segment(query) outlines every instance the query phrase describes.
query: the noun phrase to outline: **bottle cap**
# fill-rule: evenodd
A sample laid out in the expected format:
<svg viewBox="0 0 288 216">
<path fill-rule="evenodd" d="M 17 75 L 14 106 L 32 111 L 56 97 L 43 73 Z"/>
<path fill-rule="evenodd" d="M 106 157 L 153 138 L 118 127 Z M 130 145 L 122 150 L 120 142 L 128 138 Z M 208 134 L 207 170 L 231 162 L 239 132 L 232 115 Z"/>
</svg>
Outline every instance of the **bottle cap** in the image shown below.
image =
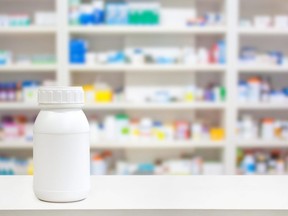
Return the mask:
<svg viewBox="0 0 288 216">
<path fill-rule="evenodd" d="M 250 83 L 259 83 L 262 81 L 257 77 L 252 77 L 247 81 Z"/>
<path fill-rule="evenodd" d="M 266 122 L 266 124 L 270 124 L 274 123 L 274 119 L 272 118 L 264 118 L 262 122 L 265 124 Z"/>
<path fill-rule="evenodd" d="M 103 157 L 101 155 L 97 154 L 95 154 L 92 159 L 94 160 L 92 161 L 102 161 L 103 159 Z"/>
<path fill-rule="evenodd" d="M 46 87 L 40 87 L 38 91 L 38 103 L 41 105 L 84 105 L 84 92 L 82 88 L 83 87 L 74 87 L 54 86 L 48 87 L 44 86 Z"/>
</svg>

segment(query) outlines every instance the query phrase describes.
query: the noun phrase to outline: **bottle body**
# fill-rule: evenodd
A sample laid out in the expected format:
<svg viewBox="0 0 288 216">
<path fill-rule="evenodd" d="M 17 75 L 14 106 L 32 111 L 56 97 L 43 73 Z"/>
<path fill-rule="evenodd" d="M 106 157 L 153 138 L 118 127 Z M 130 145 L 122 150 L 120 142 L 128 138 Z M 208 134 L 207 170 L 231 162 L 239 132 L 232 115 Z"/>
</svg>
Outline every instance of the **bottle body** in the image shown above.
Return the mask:
<svg viewBox="0 0 288 216">
<path fill-rule="evenodd" d="M 71 202 L 81 200 L 86 198 L 90 189 L 90 154 L 89 131 L 89 124 L 83 111 L 79 108 L 70 109 L 66 108 L 57 109 L 45 109 L 40 111 L 34 125 L 34 145 L 33 149 L 34 171 L 34 180 L 33 184 L 35 195 L 41 200 L 53 202 Z"/>
</svg>

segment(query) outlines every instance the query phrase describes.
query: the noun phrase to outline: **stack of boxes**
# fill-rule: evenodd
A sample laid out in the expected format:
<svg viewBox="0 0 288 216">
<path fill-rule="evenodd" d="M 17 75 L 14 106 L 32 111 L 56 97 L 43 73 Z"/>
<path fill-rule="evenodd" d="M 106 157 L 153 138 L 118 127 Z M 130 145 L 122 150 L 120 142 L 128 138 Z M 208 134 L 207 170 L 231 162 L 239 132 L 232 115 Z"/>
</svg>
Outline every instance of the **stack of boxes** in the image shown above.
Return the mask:
<svg viewBox="0 0 288 216">
<path fill-rule="evenodd" d="M 87 51 L 87 44 L 84 40 L 78 39 L 73 39 L 70 41 L 69 50 L 70 50 L 69 55 L 70 63 L 73 64 L 82 64 L 86 62 L 85 56 Z"/>
</svg>

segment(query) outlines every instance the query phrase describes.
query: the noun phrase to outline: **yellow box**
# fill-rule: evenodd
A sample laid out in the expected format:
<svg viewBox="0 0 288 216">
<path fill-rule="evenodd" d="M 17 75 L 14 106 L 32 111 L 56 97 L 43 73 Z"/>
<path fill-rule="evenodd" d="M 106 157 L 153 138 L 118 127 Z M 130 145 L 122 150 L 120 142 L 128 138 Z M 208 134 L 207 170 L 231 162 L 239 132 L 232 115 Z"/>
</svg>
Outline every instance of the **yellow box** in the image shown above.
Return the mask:
<svg viewBox="0 0 288 216">
<path fill-rule="evenodd" d="M 195 99 L 193 93 L 186 93 L 184 96 L 184 101 L 187 102 L 193 102 Z"/>
<path fill-rule="evenodd" d="M 96 90 L 95 98 L 95 102 L 112 102 L 113 94 L 111 90 L 98 90 L 97 92 Z"/>
<path fill-rule="evenodd" d="M 211 128 L 210 131 L 210 136 L 211 140 L 216 141 L 224 140 L 225 138 L 225 130 L 222 128 Z"/>
</svg>

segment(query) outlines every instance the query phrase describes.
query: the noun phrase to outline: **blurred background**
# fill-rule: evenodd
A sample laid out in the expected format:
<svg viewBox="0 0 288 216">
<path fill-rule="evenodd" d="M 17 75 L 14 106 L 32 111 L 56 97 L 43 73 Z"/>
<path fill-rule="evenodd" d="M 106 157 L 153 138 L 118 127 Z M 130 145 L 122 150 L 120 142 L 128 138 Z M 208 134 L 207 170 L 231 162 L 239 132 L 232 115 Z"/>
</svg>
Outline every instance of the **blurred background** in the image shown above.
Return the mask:
<svg viewBox="0 0 288 216">
<path fill-rule="evenodd" d="M 0 175 L 32 175 L 33 123 L 39 111 L 37 104 L 37 90 L 39 86 L 60 85 L 72 85 L 83 86 L 86 98 L 85 112 L 90 122 L 91 134 L 91 175 L 212 175 L 233 174 L 242 175 L 277 174 L 282 175 L 288 173 L 288 48 L 287 44 L 288 28 L 288 1 L 276 0 L 82 0 L 0 0 Z"/>
</svg>

